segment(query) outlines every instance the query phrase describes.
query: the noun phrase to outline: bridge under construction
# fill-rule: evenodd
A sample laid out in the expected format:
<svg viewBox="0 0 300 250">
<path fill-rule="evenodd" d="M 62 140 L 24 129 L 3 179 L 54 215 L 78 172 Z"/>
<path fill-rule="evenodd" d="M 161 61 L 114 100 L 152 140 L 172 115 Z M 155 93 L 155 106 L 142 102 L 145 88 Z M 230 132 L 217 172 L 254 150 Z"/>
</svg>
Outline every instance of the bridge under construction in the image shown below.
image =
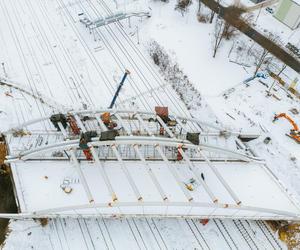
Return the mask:
<svg viewBox="0 0 300 250">
<path fill-rule="evenodd" d="M 266 219 L 278 220 L 299 219 L 299 208 L 262 160 L 253 154 L 246 142 L 258 137 L 255 135 L 229 131 L 219 126 L 195 119 L 168 114 L 168 107 L 156 107 L 154 112 L 134 110 L 122 110 L 114 109 L 71 111 L 65 114 L 57 114 L 27 122 L 6 132 L 9 154 L 6 162 L 11 164 L 20 214 L 1 214 L 1 217 L 13 218 L 92 217 L 102 216 L 107 217 L 146 217 L 223 218 Z"/>
</svg>

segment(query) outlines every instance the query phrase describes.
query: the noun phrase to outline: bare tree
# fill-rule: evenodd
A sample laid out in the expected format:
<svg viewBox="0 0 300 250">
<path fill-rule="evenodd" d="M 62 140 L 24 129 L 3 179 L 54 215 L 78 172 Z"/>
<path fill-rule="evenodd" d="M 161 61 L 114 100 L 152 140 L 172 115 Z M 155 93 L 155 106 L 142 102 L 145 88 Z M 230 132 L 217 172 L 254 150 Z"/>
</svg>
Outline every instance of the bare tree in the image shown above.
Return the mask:
<svg viewBox="0 0 300 250">
<path fill-rule="evenodd" d="M 224 27 L 223 30 L 223 35 L 226 40 L 230 40 L 230 38 L 233 38 L 231 37 L 235 36 L 236 32 L 236 29 L 231 25 L 229 23 L 225 21 Z"/>
<path fill-rule="evenodd" d="M 175 10 L 177 10 L 181 12 L 182 16 L 184 15 L 184 14 L 187 10 L 190 5 L 191 5 L 192 1 L 193 0 L 178 0 L 176 6 L 175 5 Z"/>
<path fill-rule="evenodd" d="M 198 0 L 199 4 L 198 5 L 197 16 L 201 14 L 201 0 Z"/>
<path fill-rule="evenodd" d="M 217 18 L 216 22 L 215 20 L 215 25 L 213 35 L 213 57 L 215 57 L 218 50 L 219 49 L 223 39 L 229 40 L 235 33 L 236 30 L 228 23 L 222 19 L 221 18 Z"/>
<path fill-rule="evenodd" d="M 215 23 L 214 31 L 213 36 L 213 57 L 215 58 L 217 52 L 219 48 L 224 37 L 223 35 L 223 31 L 225 23 L 223 19 L 218 18 Z"/>
<path fill-rule="evenodd" d="M 211 12 L 209 23 L 213 23 L 212 22 L 214 18 L 215 13 L 212 9 Z"/>
<path fill-rule="evenodd" d="M 263 65 L 266 69 L 270 63 L 273 59 L 273 57 L 268 50 L 258 45 L 253 49 L 251 54 L 253 55 L 255 68 L 254 75 L 254 77 L 257 73 L 262 67 Z M 280 44 L 281 43 L 280 38 L 278 35 L 275 35 L 271 33 L 268 34 L 268 40 L 269 38 L 270 42 L 275 42 L 278 44 Z"/>
<path fill-rule="evenodd" d="M 255 58 L 254 62 L 255 66 L 254 76 L 256 75 L 259 70 L 262 66 L 263 64 L 267 64 L 268 63 L 267 56 L 269 55 L 269 51 L 264 48 L 259 48 L 261 49 L 256 49 L 255 52 Z"/>
</svg>

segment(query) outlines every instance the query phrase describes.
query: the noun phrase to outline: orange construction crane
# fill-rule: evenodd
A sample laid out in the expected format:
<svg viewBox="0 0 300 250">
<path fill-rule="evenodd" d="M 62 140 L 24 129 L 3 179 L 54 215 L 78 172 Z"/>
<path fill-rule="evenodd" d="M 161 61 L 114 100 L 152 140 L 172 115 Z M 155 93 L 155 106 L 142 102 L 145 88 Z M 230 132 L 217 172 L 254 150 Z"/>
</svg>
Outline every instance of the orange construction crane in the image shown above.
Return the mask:
<svg viewBox="0 0 300 250">
<path fill-rule="evenodd" d="M 292 137 L 290 138 L 294 139 L 296 142 L 300 143 L 300 132 L 299 128 L 295 122 L 294 122 L 292 118 L 285 113 L 281 113 L 279 114 L 274 116 L 273 122 L 274 122 L 280 118 L 282 117 L 286 119 L 292 124 L 293 128 L 293 129 L 290 130 L 290 134 L 286 136 Z"/>
</svg>

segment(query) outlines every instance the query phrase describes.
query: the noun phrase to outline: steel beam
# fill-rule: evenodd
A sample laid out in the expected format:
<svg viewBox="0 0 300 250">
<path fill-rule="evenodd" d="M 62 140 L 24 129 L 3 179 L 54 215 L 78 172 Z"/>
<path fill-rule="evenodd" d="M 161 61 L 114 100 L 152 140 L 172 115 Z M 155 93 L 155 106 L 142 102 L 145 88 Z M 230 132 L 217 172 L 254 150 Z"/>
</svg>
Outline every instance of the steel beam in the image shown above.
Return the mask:
<svg viewBox="0 0 300 250">
<path fill-rule="evenodd" d="M 200 149 L 198 149 L 198 151 L 205 160 L 210 168 L 214 173 L 219 180 L 228 192 L 236 203 L 238 204 L 236 205 L 240 205 L 241 203 L 240 199 L 237 196 L 221 175 L 214 165 L 213 165 L 205 154 L 204 155 Z"/>
<path fill-rule="evenodd" d="M 140 159 L 145 165 L 147 169 L 147 171 L 153 183 L 157 189 L 160 194 L 163 201 L 167 201 L 168 199 L 166 195 L 158 181 L 154 173 L 150 167 L 149 168 L 149 164 L 148 164 L 140 151 L 140 150 L 137 144 L 134 144 L 133 147 L 135 150 Z M 118 120 L 122 125 L 123 127 L 130 136 L 134 136 L 133 135 L 131 131 L 125 124 L 123 120 L 119 114 L 116 114 L 116 116 Z"/>
<path fill-rule="evenodd" d="M 90 203 L 94 202 L 94 199 L 90 190 L 87 182 L 81 168 L 75 153 L 76 151 L 75 149 L 71 148 L 70 152 L 71 158 L 75 166 L 77 172 L 79 176 L 81 182 L 84 188 L 86 194 Z M 65 139 L 68 141 L 68 136 L 66 131 L 61 123 L 62 122 L 58 122 L 58 125 Z"/>
</svg>

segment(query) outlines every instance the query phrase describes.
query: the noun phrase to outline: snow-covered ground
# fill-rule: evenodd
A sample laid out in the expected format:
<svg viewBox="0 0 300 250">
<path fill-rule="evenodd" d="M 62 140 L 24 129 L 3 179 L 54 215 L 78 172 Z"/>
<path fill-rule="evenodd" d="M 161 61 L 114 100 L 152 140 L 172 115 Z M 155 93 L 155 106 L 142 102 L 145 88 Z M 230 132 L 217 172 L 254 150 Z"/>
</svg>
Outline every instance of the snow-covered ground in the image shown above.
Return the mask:
<svg viewBox="0 0 300 250">
<path fill-rule="evenodd" d="M 152 8 L 153 17 L 148 22 L 148 24 L 142 27 L 141 31 L 155 40 L 169 51 L 189 78 L 199 89 L 203 95 L 216 95 L 237 83 L 241 82 L 246 79 L 248 75 L 243 68 L 226 60 L 228 54 L 228 50 L 222 48 L 216 58 L 212 58 L 212 34 L 214 25 L 199 23 L 196 18 L 197 8 L 197 3 L 190 6 L 188 14 L 182 17 L 179 11 L 174 11 L 175 5 L 173 1 L 167 4 L 157 1 Z M 231 44 L 224 45 L 229 49 Z"/>
<path fill-rule="evenodd" d="M 213 109 L 220 121 L 238 129 L 244 126 L 262 130 L 262 134 L 271 136 L 272 140 L 267 146 L 262 142 L 264 136 L 251 144 L 261 157 L 266 158 L 269 169 L 295 194 L 300 196 L 299 175 L 299 145 L 284 135 L 289 131 L 289 125 L 280 120 L 273 124 L 271 120 L 275 112 L 287 112 L 292 107 L 299 108 L 299 102 L 288 99 L 282 90 L 275 93 L 281 97 L 280 101 L 264 97 L 265 87 L 255 80 L 248 88 L 240 83 L 251 75 L 251 71 L 230 62 L 227 57 L 232 43 L 226 42 L 218 53 L 216 59 L 212 58 L 211 35 L 213 31 L 213 25 L 199 23 L 196 18 L 196 3 L 190 6 L 189 13 L 183 17 L 174 10 L 175 0 L 168 3 L 150 2 L 153 16 L 149 19 L 131 19 L 131 28 L 126 20 L 119 25 L 112 25 L 98 29 L 94 36 L 79 21 L 78 14 L 83 12 L 91 18 L 108 13 L 102 1 L 36 0 L 23 1 L 11 0 L 2 0 L 0 4 L 0 35 L 2 71 L 1 76 L 20 83 L 35 93 L 39 92 L 66 106 L 78 109 L 86 105 L 90 107 L 104 107 L 108 105 L 125 68 L 131 69 L 132 75 L 120 95 L 119 103 L 123 102 L 126 107 L 153 110 L 154 104 L 163 104 L 170 107 L 173 112 L 188 115 L 188 111 L 175 92 L 158 74 L 153 64 L 149 63 L 147 48 L 149 39 L 154 39 L 167 49 Z M 67 220 L 53 220 L 44 228 L 31 221 L 11 221 L 11 232 L 4 249 L 93 249 L 106 248 L 129 249 L 160 248 L 179 249 L 206 248 L 206 240 L 211 249 L 241 248 L 246 249 L 250 247 L 243 236 L 242 229 L 232 221 L 223 221 L 231 236 L 214 220 L 202 227 L 198 221 L 194 224 L 180 220 L 164 220 L 152 222 L 129 220 L 107 220 L 108 226 L 103 221 Z M 31 119 L 50 114 L 50 108 L 15 90 L 4 87 L 1 91 L 0 107 L 1 131 Z M 256 223 L 243 222 L 244 226 L 261 250 L 279 247 L 271 244 Z M 235 91 L 225 99 L 222 94 L 233 86 L 237 86 Z M 131 8 L 140 9 L 140 3 L 145 5 L 145 1 L 134 1 Z M 113 2 L 107 2 L 111 9 L 115 7 Z M 293 116 L 296 122 L 300 123 L 299 117 Z M 298 160 L 291 160 L 291 156 L 295 156 Z M 204 241 L 200 234 L 205 234 Z M 138 46 L 142 52 L 136 51 Z M 226 114 L 230 114 L 235 120 Z"/>
<path fill-rule="evenodd" d="M 220 48 L 220 54 L 218 54 L 216 59 L 212 59 L 211 38 L 206 35 L 212 33 L 213 25 L 198 23 L 195 17 L 197 6 L 190 6 L 189 13 L 182 18 L 179 12 L 173 11 L 174 7 L 171 3 L 165 4 L 158 2 L 157 4 L 161 13 L 160 18 L 154 19 L 153 30 L 155 34 L 155 40 L 159 42 L 164 48 L 168 50 L 172 58 L 177 61 L 179 65 L 198 89 L 222 123 L 237 130 L 246 128 L 250 131 L 258 131 L 263 134 L 259 142 L 255 141 L 252 143 L 258 143 L 263 146 L 257 150 L 259 155 L 270 159 L 269 167 L 282 177 L 288 186 L 293 186 L 293 190 L 300 193 L 300 189 L 297 180 L 300 156 L 300 152 L 299 145 L 293 140 L 286 136 L 291 128 L 291 124 L 284 120 L 280 120 L 275 123 L 272 122 L 275 114 L 282 113 L 286 113 L 293 118 L 299 126 L 300 122 L 299 115 L 292 114 L 290 110 L 294 108 L 300 111 L 300 102 L 298 98 L 290 99 L 286 91 L 276 84 L 272 92 L 281 99 L 279 100 L 274 97 L 266 97 L 268 88 L 262 84 L 257 80 L 250 82 L 250 88 L 241 82 L 252 74 L 252 68 L 246 70 L 240 66 L 229 62 L 227 55 L 229 53 L 231 42 L 225 42 L 224 46 Z M 271 145 L 266 146 L 261 142 L 266 136 L 270 136 L 273 140 Z M 282 24 L 281 28 L 284 34 L 289 33 L 293 35 L 299 31 L 290 32 L 288 28 Z M 300 75 L 295 72 L 287 70 L 287 74 L 292 78 Z M 269 77 L 267 80 L 263 80 L 269 87 L 273 84 L 273 79 Z M 265 13 L 260 16 L 261 19 L 265 15 L 273 19 L 270 23 L 275 23 L 279 21 Z M 204 74 L 213 69 L 216 73 Z M 203 61 L 198 55 L 205 54 Z M 203 40 L 198 36 L 203 31 Z M 278 159 L 273 162 L 274 156 Z M 296 160 L 291 160 L 292 157 L 296 157 Z M 228 98 L 223 98 L 225 93 Z M 162 27 L 155 30 L 154 27 Z M 194 27 L 193 31 L 186 31 L 193 28 Z M 265 155 L 261 150 L 267 152 Z M 163 18 L 169 15 L 169 18 Z M 221 62 L 222 66 L 217 63 Z M 191 33 L 194 35 L 186 35 Z"/>
</svg>

